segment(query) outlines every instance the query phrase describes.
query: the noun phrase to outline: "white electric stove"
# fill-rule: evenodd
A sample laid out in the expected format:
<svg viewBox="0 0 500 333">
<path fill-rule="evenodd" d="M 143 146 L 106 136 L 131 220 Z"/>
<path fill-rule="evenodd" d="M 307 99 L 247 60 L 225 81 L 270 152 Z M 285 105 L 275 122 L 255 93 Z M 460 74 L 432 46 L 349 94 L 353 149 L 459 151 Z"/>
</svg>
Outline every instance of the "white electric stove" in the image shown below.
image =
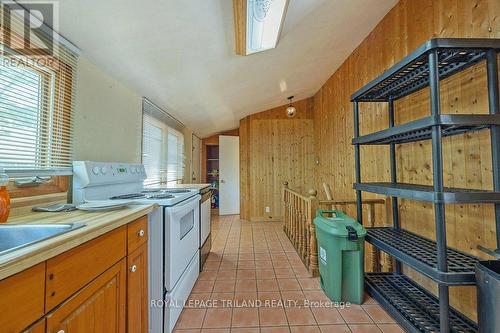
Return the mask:
<svg viewBox="0 0 500 333">
<path fill-rule="evenodd" d="M 144 187 L 143 183 L 146 178 L 145 168 L 139 164 L 108 163 L 85 161 L 74 161 L 73 166 L 73 203 L 78 204 L 95 200 L 130 200 L 134 203 L 143 204 L 158 204 L 160 208 L 149 215 L 149 250 L 148 254 L 149 274 L 149 331 L 153 333 L 171 333 L 199 274 L 199 205 L 200 199 L 199 190 L 193 189 L 171 189 L 160 186 L 152 187 Z"/>
</svg>

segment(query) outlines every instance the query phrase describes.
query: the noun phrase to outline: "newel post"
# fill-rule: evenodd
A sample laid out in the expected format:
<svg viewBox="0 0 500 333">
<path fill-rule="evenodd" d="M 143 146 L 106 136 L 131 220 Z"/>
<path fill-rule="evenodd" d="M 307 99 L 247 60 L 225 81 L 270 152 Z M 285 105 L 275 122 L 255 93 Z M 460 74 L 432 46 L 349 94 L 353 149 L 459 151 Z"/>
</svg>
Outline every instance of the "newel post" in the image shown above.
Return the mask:
<svg viewBox="0 0 500 333">
<path fill-rule="evenodd" d="M 316 212 L 319 207 L 319 201 L 317 197 L 317 191 L 313 189 L 309 191 L 310 206 L 310 210 L 308 215 L 309 233 L 309 237 L 310 241 L 309 242 L 310 250 L 309 248 L 310 253 L 309 260 L 309 271 L 313 276 L 317 276 L 319 270 L 318 265 L 318 255 L 316 235 L 315 230 L 315 226 L 313 222 Z"/>
</svg>

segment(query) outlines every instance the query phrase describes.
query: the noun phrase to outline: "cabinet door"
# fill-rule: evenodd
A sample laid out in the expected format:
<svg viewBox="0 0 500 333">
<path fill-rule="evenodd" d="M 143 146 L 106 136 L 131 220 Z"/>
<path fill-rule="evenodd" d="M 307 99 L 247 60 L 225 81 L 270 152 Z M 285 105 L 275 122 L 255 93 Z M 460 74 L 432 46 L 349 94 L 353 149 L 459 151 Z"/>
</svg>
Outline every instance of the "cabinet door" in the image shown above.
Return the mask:
<svg viewBox="0 0 500 333">
<path fill-rule="evenodd" d="M 0 281 L 0 332 L 5 332 L 10 333 L 19 332 L 33 323 L 44 315 L 44 299 L 45 277 L 45 262 L 35 266 Z"/>
<path fill-rule="evenodd" d="M 127 333 L 146 333 L 148 330 L 148 269 L 147 250 L 148 252 L 147 242 L 129 255 L 127 260 L 128 262 L 128 280 L 127 317 Z"/>
<path fill-rule="evenodd" d="M 112 332 L 125 333 L 126 305 L 126 258 L 124 258 L 107 270 L 66 301 L 47 316 L 47 333 L 97 333 Z"/>
<path fill-rule="evenodd" d="M 25 331 L 22 333 L 45 333 L 46 329 L 45 331 L 46 320 L 44 317 L 43 319 L 39 321 L 33 325 Z"/>
</svg>

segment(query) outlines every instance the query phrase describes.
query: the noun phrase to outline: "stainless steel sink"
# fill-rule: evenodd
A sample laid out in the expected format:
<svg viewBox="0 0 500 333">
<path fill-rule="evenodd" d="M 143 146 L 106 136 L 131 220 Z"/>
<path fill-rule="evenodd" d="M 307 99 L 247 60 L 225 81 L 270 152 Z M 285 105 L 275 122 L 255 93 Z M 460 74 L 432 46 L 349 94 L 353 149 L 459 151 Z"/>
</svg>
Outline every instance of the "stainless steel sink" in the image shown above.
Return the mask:
<svg viewBox="0 0 500 333">
<path fill-rule="evenodd" d="M 0 256 L 2 255 L 27 246 L 77 229 L 84 226 L 84 224 L 74 223 L 72 224 L 8 224 L 0 225 Z"/>
</svg>

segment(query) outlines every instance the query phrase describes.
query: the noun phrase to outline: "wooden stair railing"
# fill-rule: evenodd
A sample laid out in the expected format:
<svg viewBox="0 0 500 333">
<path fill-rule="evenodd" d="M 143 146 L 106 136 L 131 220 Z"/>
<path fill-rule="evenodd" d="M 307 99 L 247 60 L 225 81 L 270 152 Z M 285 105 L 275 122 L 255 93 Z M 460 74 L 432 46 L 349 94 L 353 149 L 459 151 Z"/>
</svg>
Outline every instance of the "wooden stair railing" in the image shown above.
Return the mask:
<svg viewBox="0 0 500 333">
<path fill-rule="evenodd" d="M 315 228 L 313 221 L 315 213 L 318 207 L 319 201 L 317 198 L 317 191 L 311 189 L 308 193 L 308 197 L 288 188 L 288 182 L 285 181 L 283 191 L 284 215 L 284 230 L 306 267 L 313 276 L 319 275 L 317 247 Z"/>
<path fill-rule="evenodd" d="M 305 266 L 313 276 L 319 275 L 317 243 L 315 229 L 313 222 L 316 212 L 318 208 L 327 209 L 338 209 L 347 212 L 351 209 L 356 207 L 356 201 L 319 200 L 317 197 L 317 191 L 312 189 L 308 191 L 308 195 L 304 195 L 289 188 L 286 181 L 283 188 L 284 218 L 284 231 L 299 255 Z M 389 256 L 376 249 L 369 244 L 366 253 L 366 264 L 364 269 L 374 271 L 392 271 L 393 267 L 392 260 Z M 382 199 L 368 199 L 363 201 L 363 211 L 366 215 L 366 226 L 372 227 L 377 225 L 376 216 L 377 205 L 381 205 L 385 211 L 388 206 L 386 200 Z"/>
</svg>

